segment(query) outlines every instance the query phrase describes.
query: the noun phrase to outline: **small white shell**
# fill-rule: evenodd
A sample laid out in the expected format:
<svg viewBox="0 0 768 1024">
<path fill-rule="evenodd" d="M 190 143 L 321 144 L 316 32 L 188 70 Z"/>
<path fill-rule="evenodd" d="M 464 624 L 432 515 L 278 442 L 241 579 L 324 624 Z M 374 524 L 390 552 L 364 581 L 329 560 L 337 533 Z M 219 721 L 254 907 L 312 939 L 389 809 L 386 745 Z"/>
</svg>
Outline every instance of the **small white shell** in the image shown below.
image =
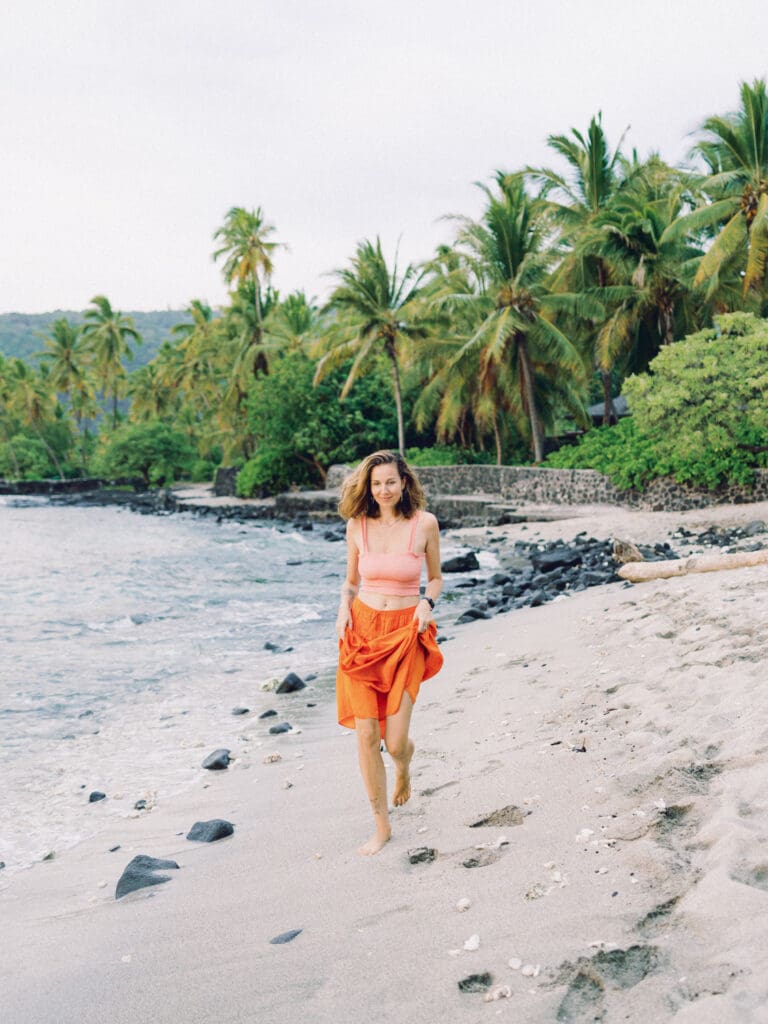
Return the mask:
<svg viewBox="0 0 768 1024">
<path fill-rule="evenodd" d="M 519 970 L 523 965 L 522 959 L 516 957 L 512 957 L 508 962 L 509 967 L 514 970 Z"/>
<path fill-rule="evenodd" d="M 502 998 L 509 998 L 512 996 L 512 992 L 509 986 L 503 985 L 497 985 L 489 991 L 483 996 L 483 1002 L 489 1002 L 496 1001 Z"/>
<path fill-rule="evenodd" d="M 478 934 L 474 934 L 465 941 L 463 946 L 464 950 L 472 952 L 478 950 L 480 946 L 480 937 Z"/>
<path fill-rule="evenodd" d="M 471 908 L 471 901 L 465 897 L 458 900 L 456 904 L 456 910 L 460 912 L 464 912 Z"/>
</svg>

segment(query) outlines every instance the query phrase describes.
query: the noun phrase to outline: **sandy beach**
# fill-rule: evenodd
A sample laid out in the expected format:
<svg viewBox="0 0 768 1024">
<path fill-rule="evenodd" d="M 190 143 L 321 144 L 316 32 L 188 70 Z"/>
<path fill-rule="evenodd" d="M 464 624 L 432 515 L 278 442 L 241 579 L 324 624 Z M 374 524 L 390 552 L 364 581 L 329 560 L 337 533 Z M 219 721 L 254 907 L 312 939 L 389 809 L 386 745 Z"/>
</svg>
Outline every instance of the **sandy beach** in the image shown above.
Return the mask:
<svg viewBox="0 0 768 1024">
<path fill-rule="evenodd" d="M 258 678 L 244 694 L 250 714 L 234 719 L 229 695 L 210 711 L 210 736 L 194 757 L 226 745 L 236 759 L 225 772 L 201 772 L 194 789 L 133 819 L 113 820 L 98 837 L 0 883 L 0 986 L 3 1024 L 123 1024 L 420 1022 L 679 1022 L 685 1024 L 768 1022 L 768 693 L 765 686 L 768 565 L 638 584 L 614 584 L 459 627 L 440 617 L 446 668 L 422 687 L 411 733 L 417 745 L 411 801 L 393 812 L 393 839 L 374 859 L 355 853 L 372 828 L 356 762 L 354 735 L 336 725 L 333 706 L 307 690 L 284 696 L 261 690 Z M 496 528 L 510 539 L 571 539 L 580 532 L 649 544 L 682 526 L 695 531 L 768 519 L 768 503 L 672 513 L 635 512 L 607 507 L 579 508 L 577 518 Z M 138 853 L 177 861 L 169 882 L 114 899 L 122 868 Z M 225 818 L 235 825 L 234 836 L 207 845 L 184 838 L 194 821 Z M 295 726 L 291 734 L 269 736 L 268 725 L 286 719 Z M 293 941 L 272 945 L 271 938 L 300 928 Z M 490 531 L 463 531 L 481 543 Z M 270 707 L 281 717 L 258 719 Z"/>
</svg>

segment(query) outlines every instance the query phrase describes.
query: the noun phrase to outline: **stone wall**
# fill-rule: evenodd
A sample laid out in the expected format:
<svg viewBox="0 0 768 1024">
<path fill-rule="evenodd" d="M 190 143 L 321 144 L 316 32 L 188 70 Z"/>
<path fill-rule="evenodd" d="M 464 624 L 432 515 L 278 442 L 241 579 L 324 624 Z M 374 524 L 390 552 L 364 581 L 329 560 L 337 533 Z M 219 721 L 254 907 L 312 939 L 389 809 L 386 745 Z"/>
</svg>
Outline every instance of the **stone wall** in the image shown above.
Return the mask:
<svg viewBox="0 0 768 1024">
<path fill-rule="evenodd" d="M 109 488 L 120 487 L 130 487 L 136 490 L 144 490 L 145 486 L 140 478 L 121 478 L 109 481 L 98 478 L 76 478 L 72 479 L 63 479 L 20 481 L 7 481 L 0 478 L 0 494 L 7 495 L 30 496 L 34 495 L 49 496 L 64 494 L 85 494 Z"/>
<path fill-rule="evenodd" d="M 623 491 L 616 488 L 609 479 L 596 471 L 514 466 L 461 465 L 457 466 L 419 467 L 417 473 L 427 493 L 433 495 L 485 495 L 490 500 L 514 503 L 578 505 L 583 504 L 609 504 L 657 510 L 679 511 L 716 504 L 739 503 L 768 500 L 768 470 L 756 470 L 754 487 L 732 486 L 710 490 L 693 488 L 665 479 L 654 481 L 645 492 Z M 349 471 L 349 466 L 332 466 L 328 472 L 327 487 L 338 487 Z"/>
</svg>

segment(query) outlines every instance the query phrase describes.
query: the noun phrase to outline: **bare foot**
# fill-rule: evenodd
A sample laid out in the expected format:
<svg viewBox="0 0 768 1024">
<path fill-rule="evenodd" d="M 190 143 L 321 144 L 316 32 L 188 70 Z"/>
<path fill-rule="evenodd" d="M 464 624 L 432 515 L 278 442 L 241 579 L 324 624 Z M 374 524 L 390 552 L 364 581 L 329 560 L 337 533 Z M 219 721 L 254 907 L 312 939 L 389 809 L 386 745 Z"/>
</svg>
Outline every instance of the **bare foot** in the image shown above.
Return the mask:
<svg viewBox="0 0 768 1024">
<path fill-rule="evenodd" d="M 394 791 L 393 794 L 393 805 L 400 806 L 404 804 L 409 800 L 411 793 L 411 786 L 409 766 L 415 750 L 414 742 L 409 740 L 408 748 L 405 760 L 403 766 L 397 765 Z"/>
<path fill-rule="evenodd" d="M 366 856 L 374 855 L 379 852 L 391 837 L 391 831 L 383 834 L 375 833 L 368 841 L 358 848 L 358 853 Z"/>
</svg>

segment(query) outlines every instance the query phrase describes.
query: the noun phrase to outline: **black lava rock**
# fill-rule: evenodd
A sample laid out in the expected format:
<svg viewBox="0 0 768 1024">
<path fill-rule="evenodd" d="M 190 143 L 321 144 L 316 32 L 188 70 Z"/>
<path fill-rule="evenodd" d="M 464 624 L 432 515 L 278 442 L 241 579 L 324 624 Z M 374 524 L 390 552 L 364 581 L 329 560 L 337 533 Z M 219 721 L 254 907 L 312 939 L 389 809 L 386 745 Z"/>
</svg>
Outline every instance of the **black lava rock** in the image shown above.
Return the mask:
<svg viewBox="0 0 768 1024">
<path fill-rule="evenodd" d="M 480 619 L 487 619 L 491 618 L 490 614 L 486 611 L 475 607 L 470 607 L 456 620 L 456 624 L 461 624 Z"/>
<path fill-rule="evenodd" d="M 579 575 L 578 579 L 587 587 L 604 584 L 610 582 L 616 575 L 612 572 L 601 572 L 593 570 L 586 570 Z"/>
<path fill-rule="evenodd" d="M 146 799 L 140 799 L 134 803 L 134 810 L 142 810 L 146 809 L 147 805 Z"/>
<path fill-rule="evenodd" d="M 490 578 L 489 583 L 493 586 L 503 586 L 506 584 L 511 582 L 512 577 L 504 573 L 494 573 Z"/>
<path fill-rule="evenodd" d="M 458 987 L 461 992 L 484 992 L 488 990 L 494 982 L 491 973 L 485 972 L 481 974 L 472 974 L 458 982 Z"/>
<path fill-rule="evenodd" d="M 305 688 L 306 684 L 299 676 L 292 672 L 289 672 L 276 689 L 276 694 L 282 694 L 295 692 Z"/>
<path fill-rule="evenodd" d="M 94 803 L 102 800 L 106 798 L 106 794 L 100 791 L 92 791 L 89 796 L 89 803 Z"/>
<path fill-rule="evenodd" d="M 234 825 L 230 822 L 223 819 L 213 819 L 208 821 L 200 821 L 195 823 L 190 830 L 186 837 L 189 840 L 201 842 L 213 842 L 232 835 L 234 831 Z"/>
<path fill-rule="evenodd" d="M 119 899 L 131 892 L 141 888 L 161 884 L 169 881 L 171 876 L 159 874 L 158 872 L 173 869 L 178 869 L 179 865 L 175 861 L 158 859 L 147 855 L 138 855 L 131 860 L 124 870 L 117 884 L 115 898 Z"/>
<path fill-rule="evenodd" d="M 535 569 L 540 572 L 547 572 L 559 568 L 575 566 L 581 563 L 582 556 L 580 551 L 564 546 L 547 551 L 532 554 L 531 561 Z"/>
<path fill-rule="evenodd" d="M 269 940 L 270 944 L 285 944 L 293 940 L 301 933 L 303 929 L 293 929 L 280 934 Z"/>
<path fill-rule="evenodd" d="M 479 569 L 479 563 L 476 555 L 473 551 L 468 553 L 451 558 L 444 561 L 441 566 L 442 571 L 448 573 L 470 572 Z"/>
<path fill-rule="evenodd" d="M 234 707 L 231 712 L 233 716 L 241 716 L 249 713 L 250 709 L 243 707 Z"/>
<path fill-rule="evenodd" d="M 222 770 L 228 768 L 231 759 L 229 749 L 218 749 L 206 757 L 202 764 L 202 768 L 210 770 Z"/>
<path fill-rule="evenodd" d="M 272 726 L 269 730 L 269 733 L 274 735 L 286 733 L 292 731 L 292 727 L 289 722 L 284 722 Z"/>
<path fill-rule="evenodd" d="M 265 719 L 270 717 L 277 716 L 277 711 L 273 709 L 268 709 L 259 715 L 259 719 Z"/>
</svg>

